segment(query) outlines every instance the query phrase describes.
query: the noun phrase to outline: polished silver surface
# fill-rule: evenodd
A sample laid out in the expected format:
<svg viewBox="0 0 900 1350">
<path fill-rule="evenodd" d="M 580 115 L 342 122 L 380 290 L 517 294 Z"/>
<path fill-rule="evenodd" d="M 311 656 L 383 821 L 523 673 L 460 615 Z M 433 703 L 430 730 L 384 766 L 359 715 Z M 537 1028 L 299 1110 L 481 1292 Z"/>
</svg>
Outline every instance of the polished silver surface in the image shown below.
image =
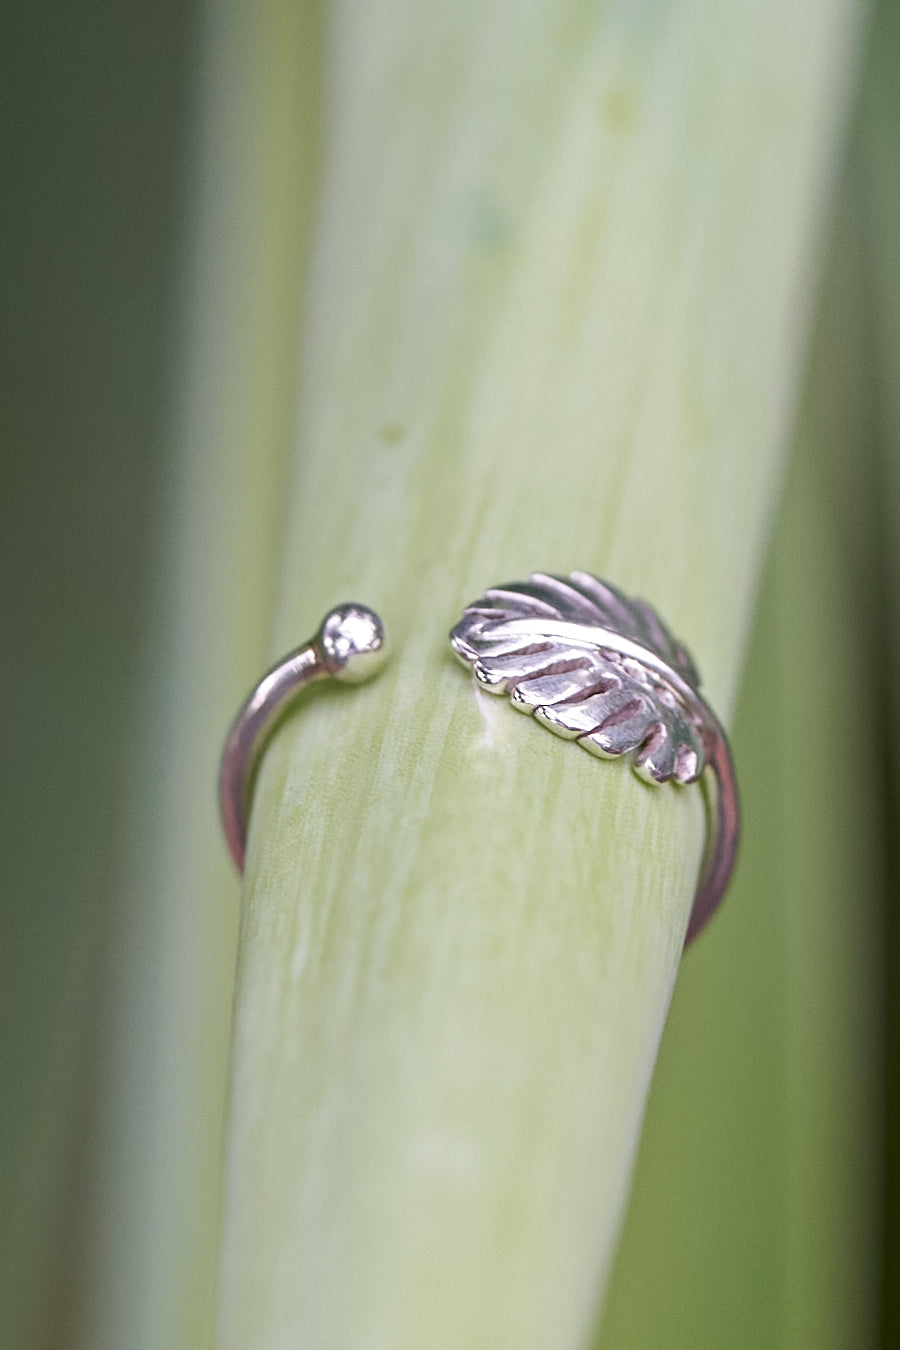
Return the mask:
<svg viewBox="0 0 900 1350">
<path fill-rule="evenodd" d="M 724 729 L 699 692 L 700 678 L 689 655 L 646 602 L 624 596 L 610 584 L 578 570 L 566 577 L 534 572 L 527 581 L 491 588 L 467 609 L 449 637 L 459 660 L 471 667 L 480 686 L 493 693 L 508 694 L 515 708 L 530 714 L 556 734 L 575 741 L 601 758 L 631 755 L 634 770 L 649 783 L 702 783 L 707 813 L 707 845 L 685 942 L 696 936 L 714 912 L 731 878 L 739 841 L 739 804 L 733 764 Z"/>
<path fill-rule="evenodd" d="M 273 730 L 304 688 L 316 681 L 330 678 L 347 683 L 361 683 L 377 673 L 388 656 L 384 627 L 377 613 L 360 604 L 343 604 L 328 613 L 313 639 L 284 658 L 265 674 L 242 705 L 231 726 L 220 760 L 219 801 L 221 818 L 229 849 L 237 868 L 243 871 L 253 786 L 261 757 Z"/>
</svg>

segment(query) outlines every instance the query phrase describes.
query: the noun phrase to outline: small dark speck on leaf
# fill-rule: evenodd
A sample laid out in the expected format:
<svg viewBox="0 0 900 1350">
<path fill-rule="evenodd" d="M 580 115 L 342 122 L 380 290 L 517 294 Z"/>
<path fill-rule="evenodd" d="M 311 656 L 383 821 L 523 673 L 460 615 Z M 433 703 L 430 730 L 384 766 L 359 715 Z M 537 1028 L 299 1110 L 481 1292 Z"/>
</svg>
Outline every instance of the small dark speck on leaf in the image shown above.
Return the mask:
<svg viewBox="0 0 900 1350">
<path fill-rule="evenodd" d="M 391 445 L 395 445 L 401 441 L 404 435 L 404 428 L 402 424 L 398 422 L 391 422 L 383 425 L 379 430 L 379 436 L 382 442 Z"/>
</svg>

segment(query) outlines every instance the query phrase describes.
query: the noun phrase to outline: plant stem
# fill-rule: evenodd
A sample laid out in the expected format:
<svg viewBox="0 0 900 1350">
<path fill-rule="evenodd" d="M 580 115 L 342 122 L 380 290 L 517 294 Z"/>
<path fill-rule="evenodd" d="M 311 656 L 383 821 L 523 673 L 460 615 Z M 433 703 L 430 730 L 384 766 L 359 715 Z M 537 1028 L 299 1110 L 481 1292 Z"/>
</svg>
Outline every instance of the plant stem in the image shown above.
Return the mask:
<svg viewBox="0 0 900 1350">
<path fill-rule="evenodd" d="M 601 765 L 474 691 L 447 653 L 446 634 L 467 599 L 536 568 L 593 570 L 650 599 L 697 654 L 714 707 L 730 713 L 792 413 L 814 280 L 816 247 L 853 60 L 856 6 L 841 3 L 588 10 L 581 4 L 335 5 L 326 50 L 325 161 L 301 367 L 297 475 L 282 582 L 278 648 L 294 645 L 336 600 L 374 604 L 394 634 L 393 667 L 365 689 L 324 691 L 278 732 L 263 765 L 253 812 L 238 976 L 219 1344 L 231 1348 L 573 1347 L 587 1334 L 614 1250 L 649 1081 L 678 962 L 703 836 L 699 793 L 645 789 L 623 765 Z"/>
</svg>

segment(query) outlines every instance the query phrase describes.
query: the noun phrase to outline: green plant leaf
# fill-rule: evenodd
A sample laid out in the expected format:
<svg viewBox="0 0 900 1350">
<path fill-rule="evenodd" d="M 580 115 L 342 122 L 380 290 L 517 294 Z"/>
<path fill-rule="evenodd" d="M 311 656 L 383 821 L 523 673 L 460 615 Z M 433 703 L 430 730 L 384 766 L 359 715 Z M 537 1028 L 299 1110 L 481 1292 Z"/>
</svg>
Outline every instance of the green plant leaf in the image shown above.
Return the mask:
<svg viewBox="0 0 900 1350">
<path fill-rule="evenodd" d="M 327 42 L 324 166 L 300 374 L 296 467 L 276 647 L 294 646 L 338 599 L 374 604 L 394 635 L 394 664 L 371 686 L 316 695 L 279 730 L 262 767 L 252 818 L 236 1003 L 219 1344 L 223 1347 L 570 1347 L 587 1335 L 614 1250 L 651 1072 L 679 958 L 703 837 L 699 791 L 649 788 L 476 697 L 446 649 L 446 634 L 471 596 L 508 577 L 583 567 L 649 598 L 696 655 L 714 708 L 730 713 L 795 399 L 820 226 L 854 53 L 855 7 L 838 3 L 739 10 L 712 9 L 496 4 L 431 12 L 400 3 L 335 7 Z"/>
</svg>

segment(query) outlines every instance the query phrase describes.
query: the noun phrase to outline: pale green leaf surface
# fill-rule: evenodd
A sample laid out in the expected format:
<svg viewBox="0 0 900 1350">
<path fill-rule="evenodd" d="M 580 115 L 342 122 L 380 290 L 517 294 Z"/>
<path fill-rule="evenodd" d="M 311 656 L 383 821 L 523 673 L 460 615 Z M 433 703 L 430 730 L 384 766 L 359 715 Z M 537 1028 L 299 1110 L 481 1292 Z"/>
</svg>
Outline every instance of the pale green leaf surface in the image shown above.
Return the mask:
<svg viewBox="0 0 900 1350">
<path fill-rule="evenodd" d="M 580 565 L 650 598 L 695 653 L 717 709 L 730 712 L 794 399 L 824 193 L 830 181 L 855 33 L 852 5 L 752 6 L 678 5 L 669 9 L 497 3 L 426 9 L 387 1 L 377 6 L 335 5 L 327 43 L 324 171 L 301 368 L 297 464 L 276 648 L 294 645 L 335 601 L 353 597 L 379 608 L 395 638 L 393 665 L 370 687 L 318 692 L 278 735 L 264 762 L 253 812 L 236 1006 L 220 1326 L 222 1347 L 570 1347 L 587 1335 L 617 1235 L 649 1079 L 679 957 L 703 834 L 700 793 L 646 789 L 623 765 L 601 765 L 474 690 L 446 651 L 446 634 L 464 604 L 492 582 Z"/>
</svg>

